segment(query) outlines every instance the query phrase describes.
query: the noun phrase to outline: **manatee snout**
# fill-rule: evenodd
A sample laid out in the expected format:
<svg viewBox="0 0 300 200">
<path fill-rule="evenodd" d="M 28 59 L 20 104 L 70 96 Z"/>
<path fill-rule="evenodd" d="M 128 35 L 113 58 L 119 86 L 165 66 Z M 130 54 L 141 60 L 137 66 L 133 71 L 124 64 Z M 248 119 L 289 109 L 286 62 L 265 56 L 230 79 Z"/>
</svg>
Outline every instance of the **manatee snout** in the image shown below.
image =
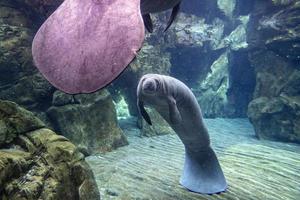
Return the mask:
<svg viewBox="0 0 300 200">
<path fill-rule="evenodd" d="M 144 78 L 143 84 L 143 88 L 142 86 L 143 92 L 148 93 L 152 93 L 156 92 L 157 88 L 157 84 L 155 80 L 151 78 L 146 78 L 145 80 Z"/>
</svg>

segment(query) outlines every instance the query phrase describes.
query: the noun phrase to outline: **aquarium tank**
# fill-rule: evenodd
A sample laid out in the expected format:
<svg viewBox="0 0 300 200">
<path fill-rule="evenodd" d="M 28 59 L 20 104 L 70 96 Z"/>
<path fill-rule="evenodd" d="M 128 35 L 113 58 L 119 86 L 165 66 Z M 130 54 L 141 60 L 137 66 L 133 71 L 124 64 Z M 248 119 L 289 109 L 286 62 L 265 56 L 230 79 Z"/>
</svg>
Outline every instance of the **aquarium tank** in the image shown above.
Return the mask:
<svg viewBox="0 0 300 200">
<path fill-rule="evenodd" d="M 300 200 L 300 0 L 63 0 L 0 0 L 0 200 L 203 200 Z"/>
</svg>

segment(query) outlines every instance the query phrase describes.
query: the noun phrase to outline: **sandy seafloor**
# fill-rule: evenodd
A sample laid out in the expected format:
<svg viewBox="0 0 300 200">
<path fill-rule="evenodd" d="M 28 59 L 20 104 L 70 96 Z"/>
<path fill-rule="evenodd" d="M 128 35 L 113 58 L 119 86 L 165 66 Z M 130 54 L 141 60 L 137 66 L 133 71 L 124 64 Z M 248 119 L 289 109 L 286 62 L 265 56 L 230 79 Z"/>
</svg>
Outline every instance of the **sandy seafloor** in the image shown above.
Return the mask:
<svg viewBox="0 0 300 200">
<path fill-rule="evenodd" d="M 149 138 L 145 137 L 139 137 L 139 130 L 135 128 L 133 120 L 126 120 L 121 122 L 121 126 L 128 138 L 130 144 L 111 152 L 88 157 L 87 160 L 94 172 L 101 195 L 103 200 L 110 199 L 134 199 L 138 200 L 147 199 L 168 200 L 217 199 L 236 200 L 240 199 L 245 200 L 259 199 L 264 200 L 300 200 L 300 145 L 258 140 L 254 136 L 254 132 L 253 128 L 247 119 L 207 119 L 206 123 L 208 127 L 212 141 L 212 145 L 216 152 L 229 185 L 227 192 L 217 195 L 202 195 L 189 192 L 178 183 L 183 166 L 184 152 L 183 146 L 177 135 L 172 134 Z"/>
</svg>

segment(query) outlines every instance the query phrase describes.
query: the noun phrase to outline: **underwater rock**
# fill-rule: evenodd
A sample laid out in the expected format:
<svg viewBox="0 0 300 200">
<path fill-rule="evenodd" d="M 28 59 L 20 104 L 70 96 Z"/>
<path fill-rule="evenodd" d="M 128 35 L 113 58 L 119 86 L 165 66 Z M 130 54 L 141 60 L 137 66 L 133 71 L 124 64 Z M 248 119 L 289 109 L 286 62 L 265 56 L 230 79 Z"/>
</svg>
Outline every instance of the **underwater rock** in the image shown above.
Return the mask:
<svg viewBox="0 0 300 200">
<path fill-rule="evenodd" d="M 252 22 L 247 36 L 250 45 L 254 48 L 258 47 L 267 49 L 274 52 L 282 57 L 291 61 L 292 62 L 298 62 L 299 64 L 300 58 L 299 54 L 300 48 L 299 42 L 300 36 L 300 1 L 273 1 L 274 5 L 269 2 L 257 2 L 257 7 L 252 16 L 251 19 Z"/>
<path fill-rule="evenodd" d="M 229 106 L 226 93 L 229 87 L 228 53 L 223 53 L 212 65 L 210 71 L 207 75 L 204 80 L 199 81 L 199 85 L 192 89 L 198 101 L 201 106 L 202 112 L 206 114 L 204 115 L 208 117 L 222 116 L 222 113 L 229 113 L 235 110 Z M 229 110 L 232 109 L 232 111 Z"/>
<path fill-rule="evenodd" d="M 233 13 L 235 9 L 236 5 L 236 0 L 218 0 L 217 3 L 219 8 L 227 17 L 231 18 L 233 17 Z"/>
<path fill-rule="evenodd" d="M 55 130 L 69 139 L 74 143 L 89 150 L 87 151 L 93 153 L 100 151 L 110 151 L 118 147 L 123 146 L 128 144 L 127 140 L 121 129 L 119 128 L 117 120 L 116 111 L 110 93 L 106 90 L 100 90 L 100 91 L 87 95 L 82 94 L 76 95 L 71 95 L 56 91 L 53 98 L 53 106 L 48 109 L 47 113 L 51 122 L 54 124 Z"/>
<path fill-rule="evenodd" d="M 32 31 L 30 29 L 30 25 L 31 21 L 26 19 L 25 15 L 21 12 L 16 9 L 8 7 L 2 6 L 0 8 L 0 47 L 0 51 L 1 55 L 0 60 L 0 88 L 8 87 L 15 83 L 18 79 L 26 74 L 32 73 L 33 69 L 31 60 L 30 55 L 30 51 Z"/>
<path fill-rule="evenodd" d="M 277 6 L 288 5 L 293 3 L 298 0 L 272 0 L 273 4 Z"/>
<path fill-rule="evenodd" d="M 230 24 L 215 13 L 214 18 L 209 22 L 207 19 L 185 13 L 182 13 L 180 18 L 176 23 L 173 29 L 171 26 L 170 33 L 166 36 L 168 43 L 167 51 L 171 53 L 171 74 L 188 84 L 196 92 L 196 96 L 203 110 L 204 117 L 246 117 L 247 106 L 253 91 L 255 82 L 253 69 L 250 65 L 247 54 L 248 44 L 246 38 L 247 25 L 249 20 L 249 15 L 235 17 Z M 227 85 L 220 91 L 216 94 L 217 90 L 215 84 L 220 83 L 220 76 L 226 76 Z M 240 79 L 241 74 L 235 72 L 237 71 L 241 72 L 246 71 L 251 79 Z M 221 65 L 227 71 L 218 72 L 215 65 Z M 227 54 L 226 62 L 222 63 L 225 59 L 221 59 L 223 54 Z M 226 98 L 230 98 L 229 102 L 224 102 Z M 206 84 L 208 80 L 215 83 Z M 233 23 L 236 27 L 231 27 Z M 202 90 L 207 90 L 206 94 Z M 242 54 L 242 58 L 238 56 Z M 241 62 L 243 58 L 245 61 Z"/>
<path fill-rule="evenodd" d="M 248 114 L 251 121 L 254 125 L 256 136 L 261 139 L 269 139 L 288 142 L 300 142 L 300 96 L 294 97 L 281 96 L 279 97 L 270 98 L 266 97 L 261 97 L 254 100 L 249 104 L 249 109 Z"/>
<path fill-rule="evenodd" d="M 152 73 L 169 74 L 171 65 L 170 61 L 170 57 L 169 53 L 164 51 L 164 46 L 154 45 L 153 45 L 149 43 L 145 43 L 144 45 L 137 56 L 137 58 L 130 64 L 130 68 L 136 73 L 140 76 L 144 75 L 144 74 L 152 72 Z"/>
<path fill-rule="evenodd" d="M 220 9 L 218 5 L 218 0 L 200 0 L 202 1 L 196 0 L 190 0 L 188 1 L 182 1 L 181 7 L 180 11 L 184 13 L 192 14 L 197 16 L 205 18 L 208 23 L 210 23 L 217 17 L 225 17 L 223 12 Z"/>
<path fill-rule="evenodd" d="M 123 96 L 120 95 L 120 98 L 116 100 L 114 98 L 114 103 L 116 108 L 117 118 L 118 120 L 125 119 L 129 118 L 130 116 L 129 109 L 127 104 Z"/>
<path fill-rule="evenodd" d="M 171 27 L 166 36 L 166 44 L 170 48 L 175 48 L 178 46 L 184 46 L 187 48 L 195 47 L 202 48 L 206 43 L 210 43 L 210 45 L 214 45 L 220 43 L 221 40 L 224 33 L 224 25 L 225 27 L 224 21 L 216 17 L 209 25 L 205 19 L 197 16 L 184 13 L 181 13 L 179 18 L 173 28 Z M 160 17 L 159 19 L 161 20 L 164 18 Z"/>
<path fill-rule="evenodd" d="M 45 125 L 30 112 L 20 107 L 16 103 L 0 100 L 0 123 L 1 129 L 0 136 L 1 140 L 0 145 L 0 199 L 26 199 L 30 200 L 39 199 L 89 199 L 93 200 L 100 199 L 99 192 L 94 177 L 93 173 L 87 163 L 85 162 L 84 157 L 72 143 L 64 137 L 56 134 L 43 126 Z"/>
<path fill-rule="evenodd" d="M 43 108 L 51 105 L 51 100 L 54 89 L 42 76 L 43 75 L 35 73 L 37 74 L 29 75 L 19 79 L 15 84 L 8 88 L 3 88 L 0 92 L 0 98 L 16 102 L 30 110 L 34 111 L 39 112 L 43 111 Z"/>
<path fill-rule="evenodd" d="M 264 2 L 256 0 L 255 5 L 255 9 L 251 16 L 248 28 L 247 37 L 250 49 L 249 56 L 251 64 L 255 69 L 256 75 L 256 85 L 253 97 L 253 101 L 249 104 L 248 111 L 248 115 L 255 129 L 257 137 L 265 139 L 269 139 L 290 142 L 300 142 L 300 134 L 299 123 L 300 119 L 299 110 L 300 97 L 299 42 L 299 28 L 300 6 L 299 1 L 280 1 Z"/>
<path fill-rule="evenodd" d="M 14 0 L 15 4 L 15 5 L 19 5 L 19 7 L 25 7 L 28 9 L 29 9 L 37 15 L 42 18 L 48 17 L 64 0 Z"/>
<path fill-rule="evenodd" d="M 300 69 L 295 68 L 294 64 L 287 61 L 286 59 L 279 56 L 273 52 L 268 51 L 266 52 L 256 52 L 256 54 L 251 55 L 251 61 L 256 69 L 256 86 L 254 94 L 254 100 L 249 104 L 248 111 L 248 116 L 254 127 L 258 138 L 269 139 L 292 142 L 300 142 L 300 128 L 299 130 L 300 112 Z"/>
<path fill-rule="evenodd" d="M 13 101 L 32 111 L 40 112 L 45 107 L 51 103 L 52 94 L 54 89 L 37 71 L 33 64 L 31 53 L 31 46 L 34 30 L 34 21 L 30 18 L 30 14 L 22 9 L 17 7 L 17 5 L 10 1 L 5 1 L 0 6 L 0 74 L 0 98 Z"/>
<path fill-rule="evenodd" d="M 227 36 L 223 38 L 217 43 L 216 42 L 212 44 L 212 49 L 215 50 L 220 49 L 227 48 L 233 51 L 238 51 L 245 50 L 249 47 L 248 46 L 246 35 L 246 30 L 249 20 L 249 15 L 245 15 L 247 16 L 242 16 L 238 17 L 237 22 L 239 25 Z"/>
<path fill-rule="evenodd" d="M 270 50 L 275 52 L 289 60 L 294 61 L 300 62 L 300 54 L 299 56 L 300 46 L 299 42 L 300 38 L 300 2 L 299 2 L 287 8 L 285 8 L 278 12 L 273 14 L 272 16 L 266 17 L 260 21 L 262 29 L 271 29 L 270 33 L 267 34 L 265 39 L 264 39 L 266 47 Z M 269 31 L 263 30 L 264 33 Z"/>
<path fill-rule="evenodd" d="M 1 148 L 7 145 L 12 142 L 20 135 L 17 134 L 28 132 L 45 127 L 45 125 L 42 121 L 37 118 L 30 112 L 20 107 L 16 104 L 12 102 L 8 101 L 0 101 L 0 148 Z"/>
</svg>

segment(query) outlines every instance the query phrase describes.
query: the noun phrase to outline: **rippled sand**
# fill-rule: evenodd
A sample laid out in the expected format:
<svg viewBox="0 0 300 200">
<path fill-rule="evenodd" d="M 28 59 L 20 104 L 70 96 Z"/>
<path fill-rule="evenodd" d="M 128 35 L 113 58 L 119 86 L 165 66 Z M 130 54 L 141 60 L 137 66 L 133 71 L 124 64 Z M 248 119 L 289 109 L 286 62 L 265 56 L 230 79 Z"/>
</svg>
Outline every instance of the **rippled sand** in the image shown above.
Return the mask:
<svg viewBox="0 0 300 200">
<path fill-rule="evenodd" d="M 219 195 L 201 195 L 190 192 L 185 189 L 178 183 L 183 166 L 184 151 L 182 143 L 176 135 L 166 135 L 149 138 L 139 137 L 139 131 L 129 122 L 122 123 L 122 127 L 127 135 L 131 145 L 120 148 L 116 151 L 89 157 L 87 159 L 95 174 L 102 199 L 137 199 L 178 200 L 206 199 L 255 200 L 259 199 L 266 200 L 270 199 L 279 200 L 300 200 L 300 145 L 288 144 L 275 142 L 255 140 L 253 128 L 247 119 L 208 119 L 206 121 L 211 137 L 213 146 L 217 154 L 225 175 L 229 184 L 229 188 L 227 192 Z"/>
</svg>

